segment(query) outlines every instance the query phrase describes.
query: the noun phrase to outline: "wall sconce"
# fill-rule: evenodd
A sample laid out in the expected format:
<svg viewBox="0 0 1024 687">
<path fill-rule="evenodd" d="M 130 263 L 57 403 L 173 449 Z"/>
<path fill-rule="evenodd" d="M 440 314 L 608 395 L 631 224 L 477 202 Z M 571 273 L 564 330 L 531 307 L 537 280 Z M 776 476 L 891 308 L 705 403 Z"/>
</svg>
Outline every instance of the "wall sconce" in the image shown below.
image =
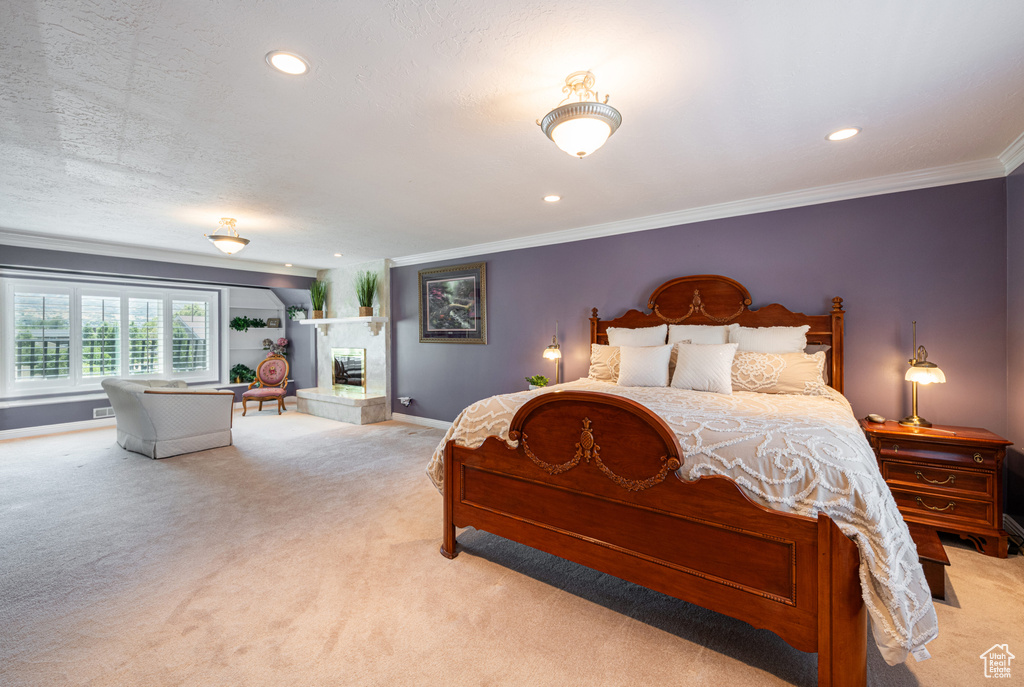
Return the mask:
<svg viewBox="0 0 1024 687">
<path fill-rule="evenodd" d="M 914 427 L 932 427 L 931 423 L 918 415 L 918 384 L 945 383 L 945 375 L 938 366 L 927 360 L 927 351 L 923 345 L 918 347 L 916 343 L 916 321 L 913 321 L 913 334 L 914 356 L 909 361 L 910 367 L 906 373 L 905 380 L 912 382 L 912 414 L 900 420 L 899 425 Z"/>
<path fill-rule="evenodd" d="M 556 321 L 555 333 L 552 339 L 552 343 L 544 350 L 543 355 L 545 359 L 553 360 L 555 367 L 555 384 L 560 383 L 560 364 L 559 362 L 562 356 L 557 339 L 557 334 L 558 322 Z"/>
</svg>

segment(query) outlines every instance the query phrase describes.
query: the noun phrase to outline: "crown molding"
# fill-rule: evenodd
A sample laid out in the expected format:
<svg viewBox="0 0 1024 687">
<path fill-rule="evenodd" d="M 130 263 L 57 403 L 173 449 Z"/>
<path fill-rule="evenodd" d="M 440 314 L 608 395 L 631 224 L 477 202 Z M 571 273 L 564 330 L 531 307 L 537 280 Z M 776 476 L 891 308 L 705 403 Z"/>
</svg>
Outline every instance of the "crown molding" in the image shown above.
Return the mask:
<svg viewBox="0 0 1024 687">
<path fill-rule="evenodd" d="M 480 255 L 577 241 L 706 221 L 912 190 L 1003 177 L 1007 170 L 1000 159 L 994 158 L 908 172 L 717 204 L 679 211 L 565 230 L 544 234 L 485 243 L 393 258 L 393 266 L 408 266 Z"/>
<path fill-rule="evenodd" d="M 298 267 L 285 267 L 279 263 L 270 263 L 251 261 L 179 251 L 151 248 L 141 246 L 41 234 L 36 234 L 0 229 L 0 245 L 4 245 L 125 258 L 184 264 L 256 272 L 308 277 L 316 277 L 317 272 L 316 268 Z"/>
<path fill-rule="evenodd" d="M 1008 175 L 1017 169 L 1024 161 L 1024 132 L 997 157 L 1004 166 L 1005 174 Z"/>
</svg>

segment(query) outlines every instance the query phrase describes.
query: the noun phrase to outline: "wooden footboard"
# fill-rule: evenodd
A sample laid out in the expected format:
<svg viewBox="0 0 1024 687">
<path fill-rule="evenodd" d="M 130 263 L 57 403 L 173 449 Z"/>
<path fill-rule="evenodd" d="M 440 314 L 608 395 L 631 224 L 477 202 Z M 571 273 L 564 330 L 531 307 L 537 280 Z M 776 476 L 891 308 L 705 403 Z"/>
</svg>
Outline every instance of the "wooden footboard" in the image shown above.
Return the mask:
<svg viewBox="0 0 1024 687">
<path fill-rule="evenodd" d="M 681 447 L 666 423 L 641 405 L 624 398 L 593 392 L 564 391 L 541 395 L 525 404 L 512 419 L 509 437 L 520 444 L 514 450 L 495 436 L 475 450 L 448 443 L 445 450 L 443 556 L 456 557 L 456 527 L 473 526 L 772 631 L 798 650 L 819 653 L 819 685 L 865 685 L 867 621 L 859 584 L 857 546 L 824 514 L 815 519 L 774 511 L 755 504 L 727 477 L 707 477 L 690 483 L 677 478 Z"/>
</svg>

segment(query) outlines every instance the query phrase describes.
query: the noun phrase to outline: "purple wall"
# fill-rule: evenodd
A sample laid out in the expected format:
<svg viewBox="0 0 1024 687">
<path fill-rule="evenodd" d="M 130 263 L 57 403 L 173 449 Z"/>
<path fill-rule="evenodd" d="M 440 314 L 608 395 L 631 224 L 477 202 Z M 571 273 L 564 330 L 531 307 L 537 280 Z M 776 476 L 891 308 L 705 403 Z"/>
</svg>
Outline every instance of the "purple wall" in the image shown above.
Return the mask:
<svg viewBox="0 0 1024 687">
<path fill-rule="evenodd" d="M 1018 516 L 1018 522 L 1024 522 L 1024 458 L 1020 444 L 1024 439 L 1024 338 L 1024 164 L 1007 177 L 1007 268 L 1008 272 L 1007 293 L 1007 348 L 1008 352 L 1007 385 L 1008 438 L 1019 443 L 1008 453 L 1006 480 L 1007 496 L 1006 511 Z"/>
<path fill-rule="evenodd" d="M 235 286 L 271 287 L 286 305 L 306 302 L 305 290 L 312 279 L 305 277 L 123 258 L 0 245 L 0 266 L 49 270 L 58 270 L 70 277 L 77 275 L 114 275 Z M 0 410 L 0 431 L 28 427 L 91 420 L 93 408 L 108 407 L 110 402 L 103 399 L 25 406 Z M 315 328 L 293 325 L 289 321 L 286 325 L 286 336 L 292 342 L 289 351 L 290 373 L 296 382 L 288 388 L 291 394 L 296 389 L 315 385 Z M 236 396 L 240 401 L 240 392 L 236 391 Z"/>
<path fill-rule="evenodd" d="M 645 303 L 653 289 L 671 277 L 712 272 L 735 278 L 749 288 L 756 308 L 775 301 L 805 313 L 826 313 L 833 295 L 844 297 L 846 310 L 846 393 L 859 417 L 873 411 L 895 419 L 910 413 L 909 388 L 903 377 L 911 350 L 911 319 L 917 319 L 919 339 L 946 374 L 948 383 L 921 389 L 920 414 L 936 423 L 982 426 L 1004 435 L 1007 431 L 1006 394 L 1007 291 L 1006 287 L 1006 179 L 992 180 L 884 195 L 577 242 L 392 269 L 393 359 L 393 397 L 413 396 L 410 408 L 394 405 L 394 411 L 449 421 L 468 404 L 485 396 L 525 389 L 524 376 L 536 373 L 552 376 L 552 363 L 540 358 L 558 318 L 563 355 L 563 380 L 586 376 L 589 362 L 588 314 L 593 306 L 607 319 Z M 417 271 L 421 268 L 483 260 L 487 262 L 487 346 L 418 343 Z"/>
</svg>

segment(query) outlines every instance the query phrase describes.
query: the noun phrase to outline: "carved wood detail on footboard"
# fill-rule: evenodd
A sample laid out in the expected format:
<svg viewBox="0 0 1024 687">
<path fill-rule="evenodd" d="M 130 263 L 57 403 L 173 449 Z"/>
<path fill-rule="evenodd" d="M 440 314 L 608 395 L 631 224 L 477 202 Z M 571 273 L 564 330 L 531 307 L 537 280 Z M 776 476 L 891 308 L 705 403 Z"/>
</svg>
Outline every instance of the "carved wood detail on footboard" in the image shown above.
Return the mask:
<svg viewBox="0 0 1024 687">
<path fill-rule="evenodd" d="M 593 392 L 563 391 L 541 395 L 524 404 L 511 421 L 509 436 L 516 448 L 493 436 L 475 450 L 449 443 L 445 450 L 443 555 L 456 557 L 456 528 L 472 526 L 771 630 L 798 650 L 819 652 L 819 685 L 864 685 L 866 678 L 866 615 L 860 595 L 857 548 L 825 515 L 815 519 L 769 510 L 753 502 L 728 478 L 714 476 L 687 483 L 675 474 L 683 455 L 676 436 L 664 421 L 639 404 L 617 396 Z"/>
</svg>

